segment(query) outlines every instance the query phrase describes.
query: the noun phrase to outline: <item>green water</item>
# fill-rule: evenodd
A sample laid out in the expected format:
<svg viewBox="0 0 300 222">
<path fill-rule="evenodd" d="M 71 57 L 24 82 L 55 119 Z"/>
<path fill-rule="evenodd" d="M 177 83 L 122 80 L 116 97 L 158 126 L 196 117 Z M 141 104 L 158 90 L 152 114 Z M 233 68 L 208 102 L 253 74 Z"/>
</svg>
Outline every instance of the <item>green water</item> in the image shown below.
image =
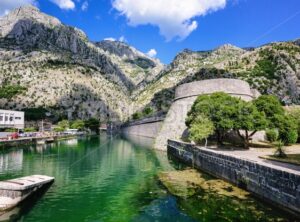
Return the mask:
<svg viewBox="0 0 300 222">
<path fill-rule="evenodd" d="M 245 201 L 219 196 L 210 192 L 202 191 L 190 199 L 178 199 L 168 193 L 158 180 L 157 173 L 163 170 L 169 170 L 182 167 L 179 163 L 169 160 L 166 154 L 153 151 L 149 147 L 150 142 L 141 138 L 130 140 L 122 138 L 111 138 L 101 135 L 100 137 L 82 138 L 63 141 L 48 145 L 17 148 L 1 151 L 0 158 L 0 180 L 35 174 L 43 174 L 55 177 L 55 182 L 45 194 L 36 199 L 25 202 L 20 206 L 0 217 L 0 221 L 53 221 L 57 222 L 61 221 L 118 222 L 139 221 L 143 222 L 158 221 L 170 222 L 179 221 L 187 222 L 192 221 L 297 221 L 280 211 L 251 198 Z"/>
</svg>

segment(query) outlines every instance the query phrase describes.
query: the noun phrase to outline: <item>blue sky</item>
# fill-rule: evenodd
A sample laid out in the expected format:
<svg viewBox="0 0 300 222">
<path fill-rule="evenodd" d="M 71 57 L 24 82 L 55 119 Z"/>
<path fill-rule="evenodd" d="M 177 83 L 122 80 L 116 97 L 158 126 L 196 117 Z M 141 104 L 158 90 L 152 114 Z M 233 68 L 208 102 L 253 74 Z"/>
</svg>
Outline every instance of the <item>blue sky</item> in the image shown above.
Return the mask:
<svg viewBox="0 0 300 222">
<path fill-rule="evenodd" d="M 65 24 L 78 27 L 83 30 L 92 41 L 98 41 L 108 38 L 121 39 L 145 53 L 152 49 L 152 55 L 157 57 L 166 64 L 172 61 L 176 54 L 186 48 L 194 50 L 206 50 L 215 48 L 223 44 L 228 43 L 242 47 L 257 46 L 274 41 L 292 40 L 300 37 L 300 0 L 294 0 L 14 0 L 14 4 L 9 0 L 0 0 L 0 14 L 6 13 L 18 4 L 33 3 L 37 5 L 41 11 L 58 18 Z"/>
</svg>

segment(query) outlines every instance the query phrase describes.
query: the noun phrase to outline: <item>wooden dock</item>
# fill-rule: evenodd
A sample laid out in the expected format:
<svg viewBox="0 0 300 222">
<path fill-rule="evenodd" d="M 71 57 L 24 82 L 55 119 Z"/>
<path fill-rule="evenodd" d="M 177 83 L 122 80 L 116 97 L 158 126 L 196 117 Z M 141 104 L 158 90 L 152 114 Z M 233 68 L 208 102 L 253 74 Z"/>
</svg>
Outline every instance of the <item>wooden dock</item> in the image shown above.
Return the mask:
<svg viewBox="0 0 300 222">
<path fill-rule="evenodd" d="M 54 181 L 54 177 L 52 177 L 41 175 L 30 175 L 32 176 L 23 177 L 9 180 L 3 181 L 0 182 L 0 210 L 7 210 L 12 208 L 16 206 L 25 199 L 38 190 L 44 186 L 48 184 L 50 184 Z"/>
</svg>

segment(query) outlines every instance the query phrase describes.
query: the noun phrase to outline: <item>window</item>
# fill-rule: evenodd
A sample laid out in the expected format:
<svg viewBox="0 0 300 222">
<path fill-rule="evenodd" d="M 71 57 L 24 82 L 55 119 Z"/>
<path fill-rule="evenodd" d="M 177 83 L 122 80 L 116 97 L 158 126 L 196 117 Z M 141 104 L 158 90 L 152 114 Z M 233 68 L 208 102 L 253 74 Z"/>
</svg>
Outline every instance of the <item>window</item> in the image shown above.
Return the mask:
<svg viewBox="0 0 300 222">
<path fill-rule="evenodd" d="M 3 116 L 0 116 L 0 121 L 3 121 Z"/>
<path fill-rule="evenodd" d="M 19 117 L 15 117 L 15 120 L 21 120 L 23 118 Z"/>
<path fill-rule="evenodd" d="M 8 121 L 8 116 L 5 116 L 5 121 Z"/>
<path fill-rule="evenodd" d="M 12 120 L 13 122 L 13 117 L 12 116 L 10 117 L 9 118 L 10 123 Z"/>
</svg>

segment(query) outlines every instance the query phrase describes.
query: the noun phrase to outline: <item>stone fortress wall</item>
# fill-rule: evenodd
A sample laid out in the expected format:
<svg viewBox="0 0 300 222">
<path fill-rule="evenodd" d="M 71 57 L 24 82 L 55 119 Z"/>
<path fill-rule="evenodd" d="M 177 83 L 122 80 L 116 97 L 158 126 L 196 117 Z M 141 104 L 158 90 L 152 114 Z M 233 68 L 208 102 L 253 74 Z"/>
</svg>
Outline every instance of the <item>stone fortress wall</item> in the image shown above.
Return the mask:
<svg viewBox="0 0 300 222">
<path fill-rule="evenodd" d="M 185 124 L 185 120 L 188 112 L 195 101 L 199 95 L 203 95 L 218 92 L 224 92 L 230 94 L 231 96 L 238 97 L 246 101 L 250 101 L 255 98 L 260 94 L 256 91 L 251 89 L 248 83 L 244 81 L 236 79 L 228 79 L 223 78 L 219 79 L 215 79 L 199 81 L 184 84 L 176 88 L 174 103 L 171 106 L 155 141 L 155 149 L 167 151 L 167 139 L 180 139 L 186 131 L 187 128 Z"/>
<path fill-rule="evenodd" d="M 145 137 L 153 138 L 153 139 L 157 137 L 159 132 L 161 128 L 163 123 L 164 117 L 160 117 L 156 118 L 147 118 L 129 123 L 125 126 L 123 127 L 122 132 L 126 135 L 142 136 Z"/>
</svg>

